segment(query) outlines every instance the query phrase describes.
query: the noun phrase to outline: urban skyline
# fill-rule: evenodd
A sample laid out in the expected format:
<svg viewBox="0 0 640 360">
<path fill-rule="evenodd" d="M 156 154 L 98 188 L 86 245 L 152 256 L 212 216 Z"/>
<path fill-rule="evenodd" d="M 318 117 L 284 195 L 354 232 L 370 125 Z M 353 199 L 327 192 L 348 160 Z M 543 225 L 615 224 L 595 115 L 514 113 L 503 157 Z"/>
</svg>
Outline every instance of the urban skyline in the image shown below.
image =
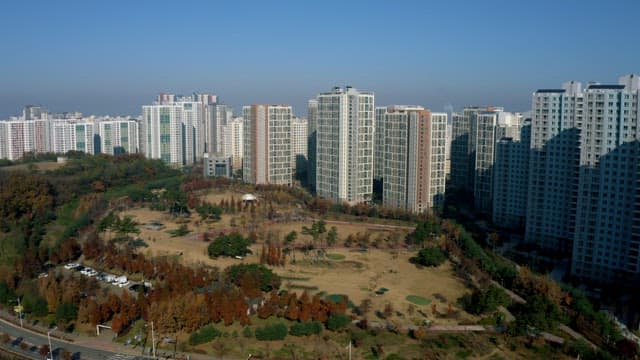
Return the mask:
<svg viewBox="0 0 640 360">
<path fill-rule="evenodd" d="M 360 2 L 345 4 L 330 1 L 312 9 L 295 2 L 233 4 L 229 3 L 194 3 L 190 6 L 198 11 L 174 11 L 174 7 L 161 2 L 53 3 L 43 1 L 26 4 L 11 2 L 5 5 L 0 16 L 0 39 L 3 55 L 0 61 L 0 118 L 7 118 L 24 104 L 42 104 L 54 111 L 80 111 L 87 114 L 138 115 L 140 104 L 160 92 L 186 93 L 194 91 L 223 94 L 221 100 L 239 112 L 245 103 L 290 103 L 296 115 L 303 115 L 307 100 L 319 89 L 350 85 L 375 92 L 379 104 L 421 104 L 435 111 L 444 111 L 450 105 L 457 109 L 470 104 L 487 105 L 498 104 L 513 111 L 525 111 L 529 108 L 530 92 L 541 84 L 560 83 L 569 79 L 613 82 L 619 74 L 633 73 L 640 57 L 639 48 L 632 46 L 635 20 L 640 4 L 634 1 L 616 1 L 615 16 L 602 11 L 601 2 L 585 1 L 579 3 L 543 1 L 532 6 L 511 2 L 463 2 L 452 4 Z M 357 33 L 362 40 L 356 46 L 343 34 Z M 472 28 L 454 26 L 461 23 L 478 23 Z M 177 51 L 162 51 L 170 44 L 175 44 Z M 282 45 L 277 52 L 270 44 L 275 41 Z M 395 50 L 390 52 L 375 50 L 390 46 Z M 25 12 L 30 14 L 28 23 L 23 22 Z M 478 19 L 492 19 L 489 26 Z"/>
</svg>

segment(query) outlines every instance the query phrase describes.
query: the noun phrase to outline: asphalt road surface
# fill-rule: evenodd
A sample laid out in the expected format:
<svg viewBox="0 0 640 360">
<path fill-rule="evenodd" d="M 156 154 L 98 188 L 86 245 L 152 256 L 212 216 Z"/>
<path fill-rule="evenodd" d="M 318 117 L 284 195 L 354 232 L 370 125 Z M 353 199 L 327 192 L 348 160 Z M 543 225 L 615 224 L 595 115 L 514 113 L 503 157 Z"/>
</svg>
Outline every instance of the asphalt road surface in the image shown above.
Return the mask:
<svg viewBox="0 0 640 360">
<path fill-rule="evenodd" d="M 0 344 L 0 346 L 31 359 L 41 359 L 44 357 L 39 354 L 40 346 L 48 344 L 47 336 L 36 333 L 16 327 L 0 319 L 0 332 L 8 334 L 11 338 L 10 342 L 6 344 Z M 137 357 L 133 355 L 119 354 L 98 349 L 94 349 L 76 344 L 59 340 L 52 337 L 51 342 L 53 351 L 54 359 L 58 359 L 63 349 L 65 349 L 72 354 L 72 359 L 77 360 L 81 359 L 100 360 L 130 360 L 147 359 L 143 357 Z M 20 342 L 25 342 L 30 346 L 25 350 L 21 349 Z"/>
</svg>

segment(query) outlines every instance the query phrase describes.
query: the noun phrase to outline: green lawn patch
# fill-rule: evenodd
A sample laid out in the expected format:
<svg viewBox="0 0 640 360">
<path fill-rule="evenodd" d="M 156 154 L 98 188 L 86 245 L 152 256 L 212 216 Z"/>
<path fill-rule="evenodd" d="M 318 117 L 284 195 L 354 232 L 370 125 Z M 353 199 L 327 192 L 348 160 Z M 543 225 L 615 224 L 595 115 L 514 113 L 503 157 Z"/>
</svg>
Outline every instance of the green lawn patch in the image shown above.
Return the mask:
<svg viewBox="0 0 640 360">
<path fill-rule="evenodd" d="M 414 295 L 408 295 L 406 298 L 406 300 L 417 305 L 429 305 L 431 302 L 431 300 L 420 296 Z"/>
<path fill-rule="evenodd" d="M 329 253 L 325 256 L 331 260 L 337 261 L 342 260 L 343 260 L 347 257 L 344 256 L 346 255 L 333 253 Z"/>
</svg>

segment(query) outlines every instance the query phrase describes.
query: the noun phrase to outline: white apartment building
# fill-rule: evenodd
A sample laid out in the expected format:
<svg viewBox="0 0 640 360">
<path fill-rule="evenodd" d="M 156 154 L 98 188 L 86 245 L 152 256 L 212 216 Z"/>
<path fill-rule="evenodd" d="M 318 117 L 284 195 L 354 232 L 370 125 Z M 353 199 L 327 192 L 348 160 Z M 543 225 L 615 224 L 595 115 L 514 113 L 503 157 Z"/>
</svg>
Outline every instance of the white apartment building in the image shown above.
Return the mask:
<svg viewBox="0 0 640 360">
<path fill-rule="evenodd" d="M 227 105 L 221 104 L 207 104 L 205 134 L 206 132 L 205 143 L 205 152 L 210 153 L 224 153 L 225 149 L 224 127 L 228 124 L 228 112 L 230 109 Z"/>
<path fill-rule="evenodd" d="M 385 123 L 387 111 L 387 106 L 383 107 L 375 107 L 374 140 L 374 167 L 373 178 L 376 180 L 382 180 L 384 171 L 385 142 Z"/>
<path fill-rule="evenodd" d="M 618 85 L 589 84 L 583 94 L 584 113 L 580 130 L 579 177 L 577 192 L 575 231 L 572 250 L 572 275 L 601 282 L 638 280 L 640 275 L 640 113 L 638 97 L 640 96 L 640 79 L 637 74 L 619 77 Z"/>
<path fill-rule="evenodd" d="M 527 215 L 526 241 L 534 242 L 553 251 L 571 253 L 572 262 L 571 267 L 572 275 L 597 282 L 636 280 L 640 277 L 640 212 L 637 205 L 640 201 L 640 112 L 639 108 L 640 82 L 637 74 L 620 77 L 617 85 L 589 83 L 584 90 L 579 82 L 566 82 L 561 89 L 541 89 L 533 94 L 533 109 L 530 172 L 530 191 Z"/>
<path fill-rule="evenodd" d="M 493 166 L 493 202 L 492 219 L 495 224 L 503 228 L 518 229 L 524 229 L 526 221 L 527 199 L 529 176 L 529 151 L 531 136 L 531 119 L 526 119 L 523 123 L 518 136 L 504 137 L 497 141 L 495 148 L 495 158 Z"/>
<path fill-rule="evenodd" d="M 473 123 L 475 126 L 474 138 L 470 139 L 476 144 L 473 147 L 475 151 L 473 191 L 474 195 L 475 208 L 485 213 L 491 213 L 493 206 L 493 192 L 494 186 L 493 171 L 495 160 L 495 145 L 501 139 L 506 137 L 513 138 L 519 136 L 522 119 L 522 115 L 518 113 L 505 112 L 500 109 L 489 111 L 479 111 L 475 113 L 475 120 Z"/>
<path fill-rule="evenodd" d="M 259 184 L 269 184 L 292 185 L 291 152 L 291 129 L 292 107 L 287 105 L 252 105 L 243 107 L 244 133 L 243 180 L 248 183 Z"/>
<path fill-rule="evenodd" d="M 442 208 L 444 201 L 446 176 L 445 174 L 447 113 L 433 113 L 421 107 L 413 106 L 393 106 L 385 109 L 384 114 L 384 149 L 382 162 L 383 196 L 383 205 L 400 208 L 411 212 L 420 213 Z M 376 116 L 382 111 L 376 108 Z"/>
<path fill-rule="evenodd" d="M 164 162 L 176 166 L 181 166 L 187 164 L 184 154 L 183 126 L 182 119 L 183 104 L 178 104 L 174 103 L 163 105 L 150 105 L 142 107 L 142 119 L 140 125 L 140 141 L 141 149 L 147 158 L 156 159 L 160 159 Z"/>
<path fill-rule="evenodd" d="M 106 119 L 98 122 L 98 133 L 100 140 L 100 153 L 115 155 L 115 154 L 128 153 L 132 154 L 139 152 L 139 143 L 138 122 L 133 119 L 116 118 L 112 119 Z"/>
<path fill-rule="evenodd" d="M 306 171 L 307 164 L 308 144 L 308 126 L 307 119 L 295 117 L 293 117 L 291 124 L 291 148 L 292 154 L 291 165 L 294 170 L 294 173 Z"/>
<path fill-rule="evenodd" d="M 93 122 L 89 122 L 81 119 L 74 120 L 64 119 L 53 119 L 51 123 L 51 151 L 55 153 L 65 153 L 69 151 L 78 151 L 93 155 L 95 154 L 94 139 L 95 130 Z"/>
<path fill-rule="evenodd" d="M 318 101 L 315 99 L 311 99 L 308 102 L 307 135 L 308 135 L 307 146 L 307 182 L 312 191 L 316 191 L 316 174 L 317 160 L 316 162 L 317 154 L 317 119 Z"/>
<path fill-rule="evenodd" d="M 0 158 L 12 160 L 18 160 L 22 158 L 24 154 L 28 152 L 43 153 L 50 151 L 50 130 L 48 120 L 17 120 L 0 121 L 0 140 L 2 143 L 0 146 Z"/>
<path fill-rule="evenodd" d="M 243 117 L 237 117 L 229 121 L 227 125 L 223 127 L 223 143 L 224 147 L 223 154 L 232 158 L 232 165 L 233 169 L 242 169 L 242 163 L 244 147 L 244 140 Z"/>
<path fill-rule="evenodd" d="M 142 107 L 142 118 L 139 129 L 140 135 L 140 148 L 147 158 L 160 159 L 167 163 L 175 166 L 192 165 L 201 159 L 204 152 L 203 103 L 197 100 L 197 95 L 185 97 L 168 94 L 162 94 L 161 101 L 153 105 L 146 105 Z"/>
<path fill-rule="evenodd" d="M 577 194 L 577 185 L 579 169 L 579 142 L 584 113 L 583 93 L 581 84 L 577 82 L 566 82 L 561 89 L 540 89 L 533 94 L 532 103 L 531 143 L 528 193 L 525 238 L 526 242 L 534 243 L 545 249 L 559 253 L 570 254 L 574 235 Z"/>
<path fill-rule="evenodd" d="M 450 184 L 452 188 L 466 191 L 472 193 L 474 190 L 476 150 L 476 146 L 477 114 L 484 111 L 502 111 L 502 108 L 494 107 L 465 107 L 462 112 L 456 112 L 452 113 L 450 152 Z"/>
<path fill-rule="evenodd" d="M 318 195 L 337 202 L 347 202 L 352 204 L 371 201 L 372 195 L 373 165 L 374 109 L 374 94 L 370 92 L 362 92 L 350 87 L 343 88 L 336 87 L 331 91 L 319 94 L 317 98 L 318 105 L 317 114 L 317 140 L 316 189 Z"/>
</svg>

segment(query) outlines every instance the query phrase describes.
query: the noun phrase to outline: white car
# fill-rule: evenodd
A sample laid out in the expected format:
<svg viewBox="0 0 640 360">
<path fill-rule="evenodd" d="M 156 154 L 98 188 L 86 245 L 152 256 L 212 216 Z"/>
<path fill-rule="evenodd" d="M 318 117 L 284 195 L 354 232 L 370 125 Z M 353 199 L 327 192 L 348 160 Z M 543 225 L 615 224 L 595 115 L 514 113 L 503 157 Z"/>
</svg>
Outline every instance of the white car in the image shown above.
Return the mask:
<svg viewBox="0 0 640 360">
<path fill-rule="evenodd" d="M 64 264 L 64 268 L 68 270 L 70 270 L 76 268 L 81 265 L 75 263 L 69 263 L 65 265 Z"/>
<path fill-rule="evenodd" d="M 128 281 L 124 282 L 121 282 L 117 283 L 117 286 L 122 288 L 127 286 L 131 283 Z"/>
</svg>

